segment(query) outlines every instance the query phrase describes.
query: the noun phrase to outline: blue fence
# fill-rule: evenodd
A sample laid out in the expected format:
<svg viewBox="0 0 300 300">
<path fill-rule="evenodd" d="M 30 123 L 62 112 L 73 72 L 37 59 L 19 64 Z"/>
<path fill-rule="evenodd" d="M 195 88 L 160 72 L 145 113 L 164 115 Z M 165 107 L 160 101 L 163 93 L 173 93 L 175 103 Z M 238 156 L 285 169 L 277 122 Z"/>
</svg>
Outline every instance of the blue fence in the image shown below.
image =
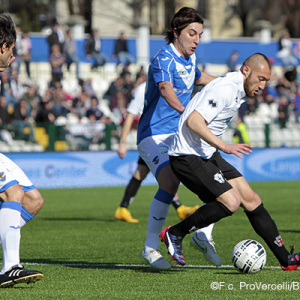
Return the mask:
<svg viewBox="0 0 300 300">
<path fill-rule="evenodd" d="M 213 64 L 226 64 L 233 50 L 239 51 L 238 63 L 240 64 L 249 56 L 254 53 L 259 52 L 264 53 L 266 56 L 275 58 L 275 64 L 279 66 L 280 62 L 276 58 L 276 54 L 278 50 L 277 42 L 272 42 L 268 44 L 263 44 L 257 41 L 247 41 L 243 40 L 239 41 L 233 40 L 214 40 L 208 43 L 203 42 L 198 45 L 197 52 L 198 62 L 202 64 L 212 63 Z M 41 37 L 31 36 L 32 46 L 32 61 L 37 62 L 44 62 L 49 61 L 49 47 L 45 37 Z M 115 39 L 111 38 L 102 38 L 102 52 L 111 58 L 113 54 L 114 45 Z M 159 38 L 150 38 L 150 58 L 152 58 L 156 53 L 165 43 L 164 37 Z M 77 40 L 77 47 L 80 61 L 84 62 L 88 62 L 84 50 L 84 46 L 86 39 L 82 40 Z M 137 56 L 136 47 L 136 39 L 128 39 L 128 47 L 131 54 L 135 57 Z M 110 62 L 113 62 L 112 58 Z"/>
<path fill-rule="evenodd" d="M 100 151 L 98 152 L 63 152 L 19 153 L 11 153 L 5 154 L 19 165 L 38 188 L 69 188 L 92 187 L 119 186 L 125 186 L 128 182 L 135 171 L 138 157 L 138 151 L 129 151 L 127 156 L 122 161 L 115 151 Z M 273 148 L 271 149 L 254 149 L 253 153 L 240 159 L 232 155 L 222 155 L 233 165 L 240 171 L 249 182 L 270 181 L 296 181 L 300 180 L 300 148 Z M 156 185 L 155 179 L 150 173 L 143 183 L 145 185 Z"/>
</svg>

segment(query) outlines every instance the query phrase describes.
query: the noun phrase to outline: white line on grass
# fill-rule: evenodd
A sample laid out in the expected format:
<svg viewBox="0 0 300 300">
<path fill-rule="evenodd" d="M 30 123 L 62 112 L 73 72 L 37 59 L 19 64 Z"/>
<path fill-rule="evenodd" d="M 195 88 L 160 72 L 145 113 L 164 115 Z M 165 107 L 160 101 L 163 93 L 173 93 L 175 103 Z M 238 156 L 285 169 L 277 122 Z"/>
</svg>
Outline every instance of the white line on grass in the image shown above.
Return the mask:
<svg viewBox="0 0 300 300">
<path fill-rule="evenodd" d="M 150 268 L 150 266 L 149 265 L 141 264 L 125 264 L 103 263 L 25 263 L 23 264 L 30 265 L 52 265 L 56 266 L 77 267 L 87 267 L 100 268 L 109 267 L 114 268 L 118 267 L 127 268 L 133 267 L 144 268 Z M 205 269 L 209 268 L 213 269 L 228 268 L 233 269 L 235 268 L 231 265 L 224 265 L 216 267 L 217 266 L 207 265 L 184 265 L 186 266 L 173 265 L 172 268 L 194 268 Z M 281 269 L 281 267 L 275 266 L 265 266 L 264 269 Z"/>
</svg>

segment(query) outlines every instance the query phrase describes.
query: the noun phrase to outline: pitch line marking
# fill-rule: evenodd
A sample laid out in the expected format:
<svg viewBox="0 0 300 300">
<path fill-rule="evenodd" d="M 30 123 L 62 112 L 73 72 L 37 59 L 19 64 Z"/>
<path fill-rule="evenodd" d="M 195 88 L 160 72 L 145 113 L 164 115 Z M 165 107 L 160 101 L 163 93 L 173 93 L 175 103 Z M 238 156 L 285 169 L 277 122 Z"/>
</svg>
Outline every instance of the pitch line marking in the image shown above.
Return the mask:
<svg viewBox="0 0 300 300">
<path fill-rule="evenodd" d="M 116 267 L 131 268 L 129 267 L 147 268 L 151 268 L 150 265 L 140 264 L 125 264 L 103 263 L 52 263 L 28 263 L 24 262 L 25 265 L 47 265 L 71 267 L 94 267 L 92 268 L 110 267 L 114 268 Z M 228 268 L 233 269 L 235 268 L 231 265 L 214 266 L 212 265 L 188 265 L 182 266 L 176 265 L 172 265 L 172 268 L 178 268 L 183 269 L 187 268 L 196 269 L 222 269 Z M 281 267 L 277 266 L 265 266 L 264 269 L 281 269 Z"/>
</svg>

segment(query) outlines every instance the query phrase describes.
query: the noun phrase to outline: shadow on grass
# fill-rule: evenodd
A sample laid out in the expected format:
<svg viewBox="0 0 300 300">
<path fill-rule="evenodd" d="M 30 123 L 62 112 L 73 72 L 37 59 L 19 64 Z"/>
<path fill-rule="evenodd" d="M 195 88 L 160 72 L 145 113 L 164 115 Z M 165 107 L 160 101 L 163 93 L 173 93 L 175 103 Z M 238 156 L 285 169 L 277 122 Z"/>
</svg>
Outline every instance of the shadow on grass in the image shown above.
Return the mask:
<svg viewBox="0 0 300 300">
<path fill-rule="evenodd" d="M 74 217 L 66 218 L 46 218 L 42 217 L 39 219 L 42 219 L 48 221 L 68 221 L 66 222 L 73 221 L 91 221 L 108 222 L 117 222 L 117 220 L 113 219 L 108 219 L 92 218 L 79 218 Z"/>
<path fill-rule="evenodd" d="M 222 271 L 219 267 L 201 266 L 197 266 L 187 265 L 183 267 L 178 265 L 173 265 L 171 269 L 167 270 L 156 270 L 152 268 L 148 265 L 138 264 L 111 263 L 92 263 L 77 261 L 64 261 L 58 260 L 36 259 L 27 259 L 25 264 L 44 265 L 62 266 L 65 267 L 83 269 L 96 269 L 119 270 L 131 270 L 140 272 L 151 273 L 156 273 L 185 272 L 191 269 L 201 269 L 203 270 L 208 269 L 217 271 L 219 272 L 215 274 L 232 274 L 224 270 L 231 270 L 232 272 L 232 268 L 228 267 L 222 267 Z"/>
<path fill-rule="evenodd" d="M 279 230 L 280 232 L 291 233 L 298 233 L 299 235 L 300 231 L 300 230 Z"/>
</svg>

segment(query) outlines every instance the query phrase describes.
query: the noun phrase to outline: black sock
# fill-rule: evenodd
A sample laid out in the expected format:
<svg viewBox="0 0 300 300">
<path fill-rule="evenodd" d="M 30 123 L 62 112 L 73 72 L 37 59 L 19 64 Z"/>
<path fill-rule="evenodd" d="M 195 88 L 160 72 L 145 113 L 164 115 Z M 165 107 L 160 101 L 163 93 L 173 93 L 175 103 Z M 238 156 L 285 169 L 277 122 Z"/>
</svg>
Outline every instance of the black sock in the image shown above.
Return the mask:
<svg viewBox="0 0 300 300">
<path fill-rule="evenodd" d="M 257 234 L 262 237 L 271 250 L 282 266 L 287 267 L 288 263 L 288 255 L 290 254 L 283 244 L 283 242 L 279 233 L 277 227 L 275 223 L 267 211 L 261 203 L 255 210 L 249 212 L 245 212 L 252 226 Z"/>
<path fill-rule="evenodd" d="M 205 205 L 201 207 L 191 215 L 179 223 L 171 227 L 169 232 L 174 235 L 181 237 L 183 237 L 187 234 L 216 222 L 221 219 L 232 215 L 232 212 L 224 205 L 218 201 L 213 201 L 215 202 L 210 202 Z"/>
<path fill-rule="evenodd" d="M 127 208 L 133 201 L 136 194 L 140 186 L 142 181 L 139 180 L 134 177 L 132 177 L 125 190 L 125 192 L 121 203 L 120 206 L 123 207 Z"/>
<path fill-rule="evenodd" d="M 178 208 L 182 205 L 177 194 L 176 194 L 173 199 L 172 201 L 172 205 L 177 211 L 177 207 Z"/>
</svg>

